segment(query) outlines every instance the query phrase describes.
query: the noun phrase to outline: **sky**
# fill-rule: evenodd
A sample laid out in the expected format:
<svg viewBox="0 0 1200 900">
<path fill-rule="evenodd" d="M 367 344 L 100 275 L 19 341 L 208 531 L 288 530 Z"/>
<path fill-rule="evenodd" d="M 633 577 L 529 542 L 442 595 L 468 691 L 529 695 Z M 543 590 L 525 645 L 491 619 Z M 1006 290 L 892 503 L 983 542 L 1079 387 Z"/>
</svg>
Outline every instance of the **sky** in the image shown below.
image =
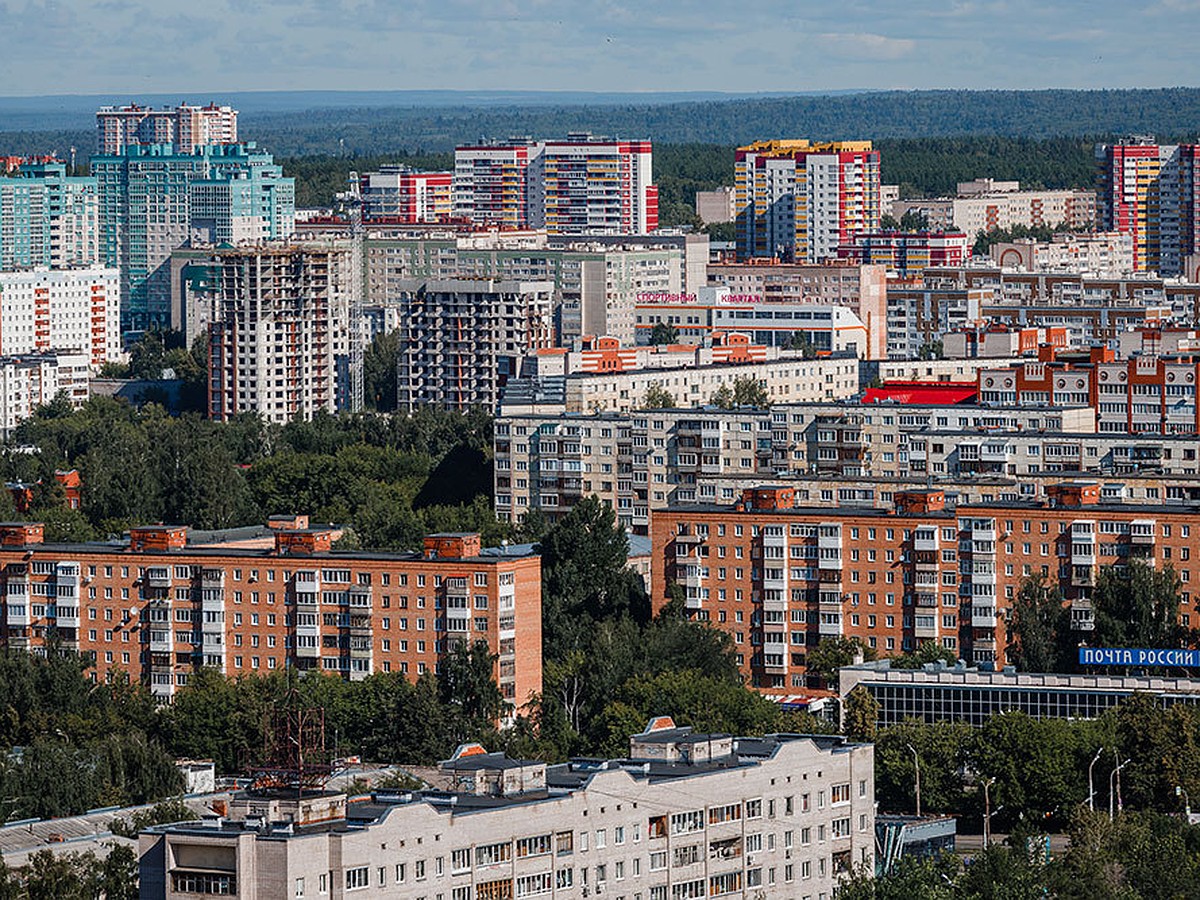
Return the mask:
<svg viewBox="0 0 1200 900">
<path fill-rule="evenodd" d="M 259 90 L 401 90 L 405 89 L 659 91 L 813 91 L 853 89 L 1158 87 L 1200 84 L 1195 52 L 1200 32 L 1200 0 L 981 0 L 877 2 L 854 0 L 711 0 L 188 0 L 0 0 L 0 95 L 205 92 Z"/>
</svg>

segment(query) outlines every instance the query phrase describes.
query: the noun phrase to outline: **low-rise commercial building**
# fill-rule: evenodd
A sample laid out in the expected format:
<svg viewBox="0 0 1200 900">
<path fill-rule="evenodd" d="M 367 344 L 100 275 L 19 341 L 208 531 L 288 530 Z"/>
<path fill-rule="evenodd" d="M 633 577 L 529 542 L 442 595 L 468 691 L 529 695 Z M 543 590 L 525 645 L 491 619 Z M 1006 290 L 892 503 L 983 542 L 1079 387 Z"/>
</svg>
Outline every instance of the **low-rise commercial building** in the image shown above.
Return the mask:
<svg viewBox="0 0 1200 900">
<path fill-rule="evenodd" d="M 838 692 L 843 699 L 860 686 L 880 704 L 876 724 L 880 729 L 914 719 L 928 723 L 957 722 L 981 728 L 991 715 L 1017 711 L 1036 719 L 1094 719 L 1136 693 L 1151 694 L 1162 704 L 1200 704 L 1200 682 L 1194 679 L 1153 676 L 1029 673 L 991 667 L 931 665 L 921 669 L 894 669 L 887 659 L 855 664 L 838 670 Z"/>
<path fill-rule="evenodd" d="M 873 747 L 836 737 L 787 735 L 751 737 L 696 733 L 659 716 L 631 740 L 627 759 L 580 759 L 555 766 L 486 752 L 478 745 L 463 745 L 439 770 L 449 789 L 375 795 L 369 803 L 347 803 L 345 795 L 316 791 L 254 791 L 233 798 L 228 818 L 155 827 L 140 835 L 140 885 L 144 897 L 171 900 L 203 894 L 227 894 L 249 899 L 294 896 L 503 900 L 537 896 L 577 899 L 597 894 L 664 900 L 718 896 L 831 897 L 841 878 L 859 867 L 873 867 L 875 839 Z"/>
<path fill-rule="evenodd" d="M 321 670 L 357 680 L 375 672 L 400 672 L 411 678 L 433 671 L 456 640 L 484 641 L 498 658 L 496 676 L 503 696 L 516 708 L 541 689 L 541 610 L 539 557 L 481 549 L 478 533 L 427 536 L 423 553 L 342 552 L 332 549 L 333 529 L 308 528 L 306 517 L 273 522 L 268 549 L 235 548 L 189 538 L 188 528 L 158 525 L 132 529 L 126 541 L 48 544 L 40 523 L 0 524 L 0 564 L 4 586 L 3 646 L 42 653 L 54 643 L 92 658 L 95 679 L 120 670 L 148 685 L 156 698 L 169 699 L 200 667 L 213 668 L 227 675 L 262 674 L 290 667 Z"/>
</svg>

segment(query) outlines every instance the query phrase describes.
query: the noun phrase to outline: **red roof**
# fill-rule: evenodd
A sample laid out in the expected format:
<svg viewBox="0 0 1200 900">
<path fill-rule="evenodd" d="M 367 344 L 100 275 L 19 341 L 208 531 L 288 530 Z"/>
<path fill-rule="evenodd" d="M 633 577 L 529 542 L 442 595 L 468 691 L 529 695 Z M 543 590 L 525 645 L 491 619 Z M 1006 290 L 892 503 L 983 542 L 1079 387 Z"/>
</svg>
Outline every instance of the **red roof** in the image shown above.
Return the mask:
<svg viewBox="0 0 1200 900">
<path fill-rule="evenodd" d="M 978 391 L 976 383 L 972 382 L 890 382 L 879 388 L 869 388 L 864 394 L 864 403 L 878 403 L 889 402 L 899 404 L 928 405 L 952 405 L 976 402 Z"/>
</svg>

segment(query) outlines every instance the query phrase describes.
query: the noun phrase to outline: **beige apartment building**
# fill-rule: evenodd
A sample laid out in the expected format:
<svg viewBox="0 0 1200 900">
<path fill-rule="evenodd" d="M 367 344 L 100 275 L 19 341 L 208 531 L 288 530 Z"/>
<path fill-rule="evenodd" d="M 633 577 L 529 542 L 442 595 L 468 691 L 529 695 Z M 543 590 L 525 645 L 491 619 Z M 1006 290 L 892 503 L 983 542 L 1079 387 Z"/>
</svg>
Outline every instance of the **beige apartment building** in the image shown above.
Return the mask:
<svg viewBox="0 0 1200 900">
<path fill-rule="evenodd" d="M 321 791 L 251 791 L 232 800 L 228 817 L 154 827 L 140 834 L 140 893 L 148 900 L 177 900 L 216 893 L 244 898 L 322 898 L 488 900 L 541 897 L 570 900 L 595 896 L 649 900 L 697 900 L 710 897 L 829 900 L 842 876 L 875 860 L 873 747 L 834 736 L 767 735 L 760 738 L 698 733 L 658 716 L 631 738 L 627 759 L 582 759 L 559 765 L 512 759 L 468 743 L 438 767 L 442 789 L 374 795 L 369 802 L 347 802 L 345 795 Z"/>
<path fill-rule="evenodd" d="M 865 476 L 904 477 L 918 472 L 923 481 L 938 463 L 946 474 L 946 460 L 910 459 L 910 443 L 926 444 L 922 434 L 931 429 L 953 430 L 960 440 L 981 445 L 999 434 L 1047 431 L 1095 431 L 1095 412 L 1089 407 L 900 406 L 851 403 L 780 404 L 767 409 L 724 410 L 713 408 L 650 410 L 593 415 L 549 414 L 503 415 L 496 420 L 494 437 L 495 509 L 503 520 L 518 522 L 533 508 L 552 520 L 566 514 L 581 498 L 595 494 L 615 508 L 619 520 L 634 534 L 648 534 L 650 510 L 676 503 L 717 501 L 716 491 L 735 479 L 755 476 L 759 481 L 784 475 L 855 478 Z M 954 448 L 955 441 L 944 441 L 937 446 Z M 1007 474 L 1003 467 L 992 474 Z"/>
</svg>

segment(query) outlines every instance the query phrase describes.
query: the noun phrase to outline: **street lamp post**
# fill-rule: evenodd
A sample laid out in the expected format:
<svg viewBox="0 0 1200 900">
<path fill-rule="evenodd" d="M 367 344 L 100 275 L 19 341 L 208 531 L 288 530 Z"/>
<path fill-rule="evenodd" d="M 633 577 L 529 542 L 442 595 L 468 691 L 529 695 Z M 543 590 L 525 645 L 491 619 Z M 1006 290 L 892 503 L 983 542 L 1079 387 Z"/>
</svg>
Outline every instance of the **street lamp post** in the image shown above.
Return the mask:
<svg viewBox="0 0 1200 900">
<path fill-rule="evenodd" d="M 1110 775 L 1109 817 L 1111 821 L 1114 817 L 1114 801 L 1117 797 L 1119 793 L 1119 771 L 1131 760 L 1120 761 L 1118 755 L 1116 758 L 1118 763 Z M 1119 811 L 1120 805 L 1118 800 L 1117 806 Z"/>
<path fill-rule="evenodd" d="M 989 791 L 990 787 L 994 782 L 996 778 L 988 778 L 983 781 L 984 794 L 985 798 L 984 831 L 983 839 L 985 848 L 990 846 L 991 840 L 990 818 L 991 814 L 990 803 L 990 795 Z"/>
<path fill-rule="evenodd" d="M 1088 786 L 1089 790 L 1088 797 L 1088 802 L 1089 810 L 1094 811 L 1094 798 L 1095 794 L 1093 784 L 1093 771 L 1094 767 L 1102 755 L 1103 748 L 1101 746 L 1097 751 L 1095 756 L 1089 765 L 1088 770 Z"/>
<path fill-rule="evenodd" d="M 1191 814 L 1190 805 L 1190 799 L 1186 789 L 1180 785 L 1175 788 L 1176 795 L 1177 797 L 1182 795 L 1185 803 L 1185 816 L 1190 825 L 1190 818 Z"/>
<path fill-rule="evenodd" d="M 920 776 L 920 769 L 919 756 L 914 746 L 910 743 L 907 743 L 908 749 L 912 752 L 915 766 L 915 789 L 916 817 L 921 818 L 921 799 Z"/>
</svg>

